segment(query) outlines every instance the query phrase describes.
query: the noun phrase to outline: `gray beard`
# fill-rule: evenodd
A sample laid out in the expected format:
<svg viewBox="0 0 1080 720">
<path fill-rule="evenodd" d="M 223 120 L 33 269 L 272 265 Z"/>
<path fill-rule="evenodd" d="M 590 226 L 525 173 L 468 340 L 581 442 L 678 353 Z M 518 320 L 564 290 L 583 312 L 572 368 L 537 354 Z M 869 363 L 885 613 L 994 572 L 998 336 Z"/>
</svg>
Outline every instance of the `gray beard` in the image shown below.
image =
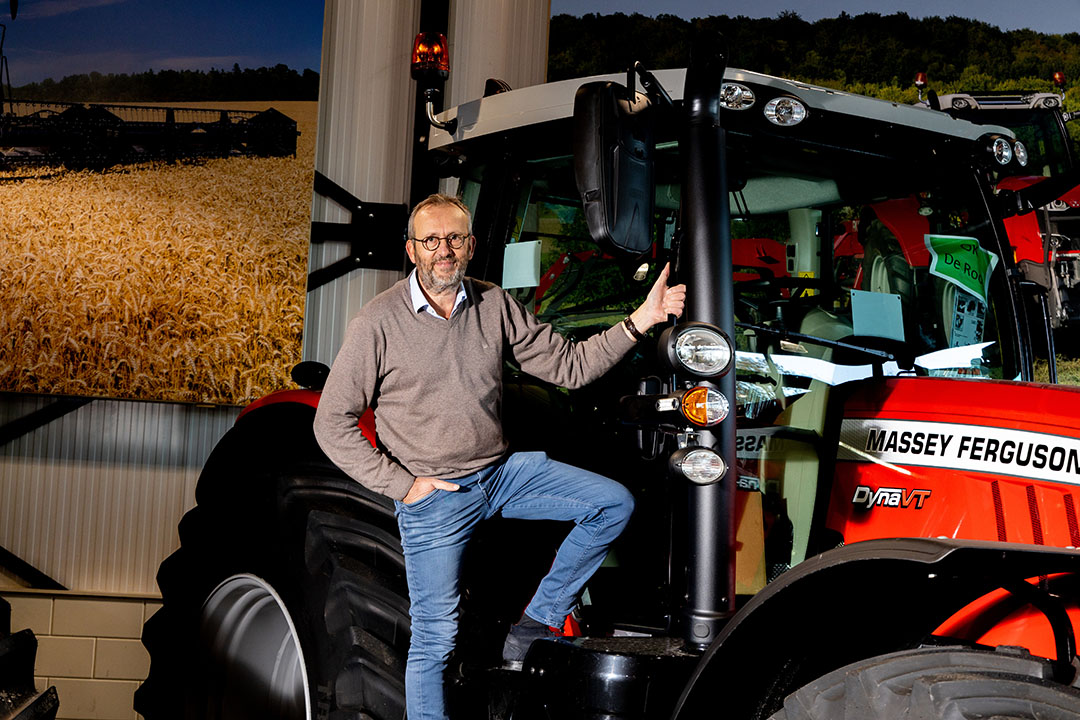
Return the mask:
<svg viewBox="0 0 1080 720">
<path fill-rule="evenodd" d="M 438 295 L 452 289 L 456 289 L 462 281 L 465 275 L 466 267 L 466 263 L 461 263 L 450 277 L 444 281 L 437 279 L 431 267 L 426 268 L 417 264 L 417 271 L 423 286 L 428 292 L 434 295 Z"/>
</svg>

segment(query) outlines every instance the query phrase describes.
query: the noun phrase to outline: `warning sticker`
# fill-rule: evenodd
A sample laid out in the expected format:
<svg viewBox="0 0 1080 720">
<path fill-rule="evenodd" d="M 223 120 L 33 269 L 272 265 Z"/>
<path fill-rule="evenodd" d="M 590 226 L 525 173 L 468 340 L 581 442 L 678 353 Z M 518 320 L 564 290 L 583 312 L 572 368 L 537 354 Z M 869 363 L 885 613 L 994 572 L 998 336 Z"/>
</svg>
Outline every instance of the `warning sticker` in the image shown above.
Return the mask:
<svg viewBox="0 0 1080 720">
<path fill-rule="evenodd" d="M 970 293 L 986 303 L 989 279 L 999 260 L 997 255 L 981 248 L 976 239 L 970 237 L 926 234 L 925 243 L 931 255 L 929 271 L 932 275 L 939 277 Z"/>
</svg>

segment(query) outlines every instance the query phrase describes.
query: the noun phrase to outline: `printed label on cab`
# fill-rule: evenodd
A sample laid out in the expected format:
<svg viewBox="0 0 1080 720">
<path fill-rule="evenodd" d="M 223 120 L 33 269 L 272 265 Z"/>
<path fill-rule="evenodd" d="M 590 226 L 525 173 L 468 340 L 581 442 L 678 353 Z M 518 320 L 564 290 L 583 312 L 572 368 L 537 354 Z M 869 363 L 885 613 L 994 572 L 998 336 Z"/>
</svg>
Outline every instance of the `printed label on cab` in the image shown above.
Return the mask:
<svg viewBox="0 0 1080 720">
<path fill-rule="evenodd" d="M 842 422 L 838 460 L 874 462 L 902 465 L 930 467 L 1013 476 L 1080 485 L 1080 439 L 1013 429 L 946 423 L 899 420 L 849 419 Z"/>
<path fill-rule="evenodd" d="M 954 284 L 986 303 L 989 279 L 998 261 L 997 255 L 981 248 L 976 239 L 970 237 L 926 234 L 925 243 L 931 255 L 929 270 L 931 274 Z"/>
<path fill-rule="evenodd" d="M 986 304 L 977 298 L 962 290 L 958 290 L 955 294 L 952 320 L 953 326 L 949 341 L 950 347 L 964 347 L 982 342 L 985 324 Z"/>
<path fill-rule="evenodd" d="M 868 486 L 858 485 L 855 490 L 852 500 L 852 504 L 860 508 L 868 510 L 877 507 L 908 509 L 912 508 L 918 510 L 923 509 L 925 501 L 932 495 L 932 491 L 928 489 L 910 489 L 895 487 L 883 487 L 875 489 Z"/>
</svg>

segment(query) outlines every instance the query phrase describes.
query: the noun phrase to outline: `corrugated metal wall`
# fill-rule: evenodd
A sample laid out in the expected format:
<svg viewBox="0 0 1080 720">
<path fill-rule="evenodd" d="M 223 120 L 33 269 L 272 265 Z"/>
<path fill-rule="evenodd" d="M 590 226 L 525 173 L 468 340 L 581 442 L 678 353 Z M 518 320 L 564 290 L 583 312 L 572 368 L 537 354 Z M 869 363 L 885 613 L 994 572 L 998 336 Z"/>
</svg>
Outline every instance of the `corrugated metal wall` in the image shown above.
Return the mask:
<svg viewBox="0 0 1080 720">
<path fill-rule="evenodd" d="M 411 156 L 411 126 L 415 89 L 409 66 L 413 41 L 419 22 L 420 0 L 326 0 L 325 12 L 316 169 L 364 202 L 405 203 L 408 197 Z M 348 321 L 363 304 L 404 276 L 399 272 L 361 269 L 307 293 L 303 358 L 331 364 L 336 355 Z M 308 262 L 311 270 L 327 266 L 348 254 L 349 246 L 343 243 L 313 244 Z M 312 221 L 345 222 L 349 216 L 334 203 L 316 195 L 313 202 Z M 373 242 L 402 242 L 402 237 L 372 238 Z"/>
<path fill-rule="evenodd" d="M 516 89 L 546 82 L 550 8 L 550 0 L 524 0 L 512 2 L 501 0 L 463 0 L 451 3 L 448 41 L 451 54 L 452 69 L 448 88 L 449 106 L 456 105 L 482 96 L 486 80 L 492 77 L 502 79 Z"/>
<path fill-rule="evenodd" d="M 160 561 L 178 546 L 177 521 L 194 502 L 194 487 L 201 467 L 215 443 L 239 414 L 236 408 L 206 408 L 160 403 L 97 400 L 0 447 L 0 544 L 68 588 L 89 592 L 156 593 L 155 575 Z M 0 425 L 21 418 L 55 401 L 48 398 L 0 397 Z"/>
</svg>

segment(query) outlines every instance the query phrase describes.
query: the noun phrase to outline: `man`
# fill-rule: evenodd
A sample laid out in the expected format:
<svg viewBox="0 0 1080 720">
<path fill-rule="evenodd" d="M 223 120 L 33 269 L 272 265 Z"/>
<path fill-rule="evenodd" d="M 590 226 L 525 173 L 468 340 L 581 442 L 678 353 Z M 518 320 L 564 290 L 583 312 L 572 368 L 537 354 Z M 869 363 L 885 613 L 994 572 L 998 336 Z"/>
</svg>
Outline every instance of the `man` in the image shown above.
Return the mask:
<svg viewBox="0 0 1080 720">
<path fill-rule="evenodd" d="M 549 626 L 561 626 L 581 590 L 629 519 L 634 499 L 623 486 L 599 475 L 550 460 L 544 453 L 508 453 L 500 418 L 504 358 L 511 355 L 526 373 L 566 387 L 579 387 L 600 376 L 619 360 L 650 327 L 684 310 L 685 286 L 668 287 L 666 266 L 643 304 L 624 321 L 581 343 L 571 343 L 537 320 L 499 287 L 464 276 L 475 247 L 469 210 L 459 199 L 435 194 L 418 204 L 409 218 L 406 252 L 416 267 L 412 274 L 366 304 L 351 322 L 324 389 L 315 421 L 316 438 L 329 457 L 356 481 L 395 500 L 411 602 L 412 636 L 406 671 L 406 697 L 409 720 L 445 719 L 443 674 L 456 637 L 461 562 L 465 545 L 478 521 L 498 513 L 509 518 L 569 520 L 575 523 L 523 616 L 507 637 L 503 659 L 519 663 L 533 640 L 554 635 Z M 370 406 L 376 410 L 379 448 L 370 447 L 357 428 L 358 417 Z"/>
</svg>

